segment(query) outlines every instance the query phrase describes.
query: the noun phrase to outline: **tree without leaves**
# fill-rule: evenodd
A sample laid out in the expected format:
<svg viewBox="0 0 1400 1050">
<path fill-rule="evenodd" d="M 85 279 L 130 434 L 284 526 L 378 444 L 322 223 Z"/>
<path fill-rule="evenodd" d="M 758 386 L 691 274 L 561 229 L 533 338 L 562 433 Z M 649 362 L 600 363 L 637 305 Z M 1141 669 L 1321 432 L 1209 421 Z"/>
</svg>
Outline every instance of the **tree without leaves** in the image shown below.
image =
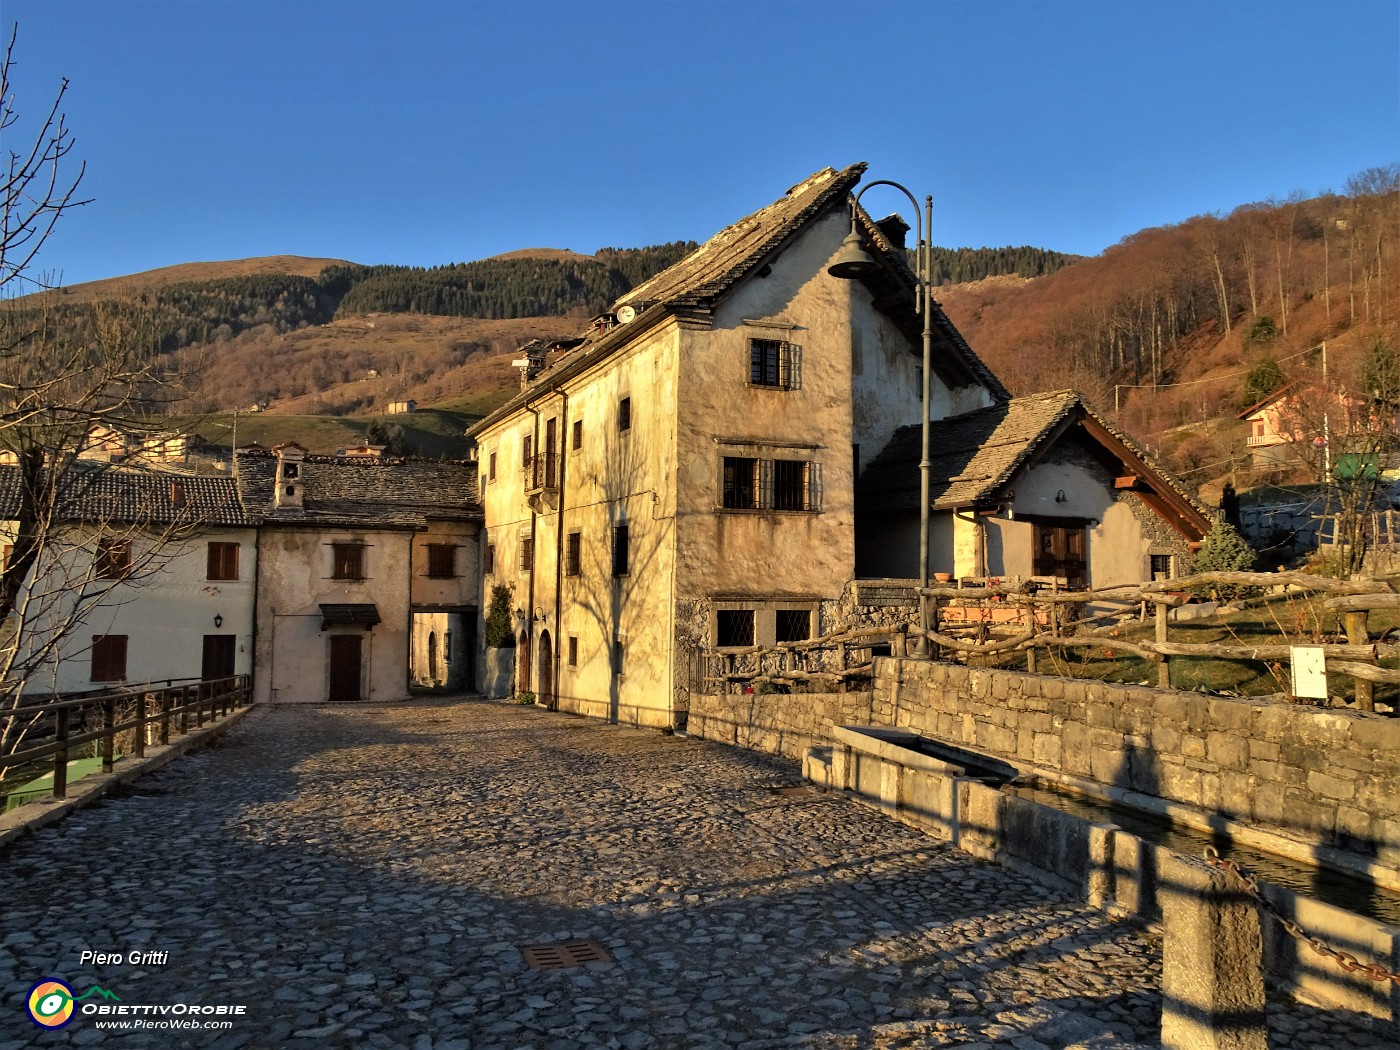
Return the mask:
<svg viewBox="0 0 1400 1050">
<path fill-rule="evenodd" d="M 95 429 L 106 428 L 138 447 L 159 428 L 158 417 L 176 390 L 175 378 L 159 369 L 149 312 L 130 303 L 104 303 L 79 331 L 58 324 L 54 293 L 34 269 L 64 215 L 85 202 L 77 197 L 84 166 L 70 175 L 74 142 L 59 106 L 68 87 L 65 79 L 28 149 L 9 152 L 0 215 L 0 451 L 5 541 L 10 548 L 0 574 L 0 755 L 12 751 L 30 724 L 11 714 L 28 693 L 37 693 L 55 662 L 83 654 L 78 635 L 98 608 L 130 599 L 130 585 L 156 574 L 179 549 L 173 545 L 199 524 L 186 512 L 160 521 L 141 512 L 117 511 L 92 498 L 118 470 L 124 479 L 137 476 L 131 468 L 92 461 Z M 10 84 L 16 37 L 12 34 L 0 71 L 0 127 L 8 131 L 7 146 L 18 136 L 19 113 Z M 102 550 L 130 552 L 116 573 Z M 39 295 L 20 296 L 38 287 Z"/>
</svg>

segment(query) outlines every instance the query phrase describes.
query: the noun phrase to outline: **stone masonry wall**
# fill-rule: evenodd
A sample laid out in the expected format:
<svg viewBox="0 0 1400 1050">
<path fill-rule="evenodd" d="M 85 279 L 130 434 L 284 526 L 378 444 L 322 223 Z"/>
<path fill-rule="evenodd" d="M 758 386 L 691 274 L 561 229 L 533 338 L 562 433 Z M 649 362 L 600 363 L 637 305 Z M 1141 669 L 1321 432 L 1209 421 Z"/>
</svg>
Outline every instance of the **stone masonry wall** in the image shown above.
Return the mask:
<svg viewBox="0 0 1400 1050">
<path fill-rule="evenodd" d="M 874 693 L 693 697 L 690 728 L 693 735 L 800 758 L 809 744 L 826 744 L 830 725 L 865 724 L 905 728 L 1002 758 L 1224 814 L 1265 831 L 1367 857 L 1390 869 L 1400 868 L 1400 720 L 1348 712 L 917 661 L 885 659 L 878 662 Z"/>
</svg>

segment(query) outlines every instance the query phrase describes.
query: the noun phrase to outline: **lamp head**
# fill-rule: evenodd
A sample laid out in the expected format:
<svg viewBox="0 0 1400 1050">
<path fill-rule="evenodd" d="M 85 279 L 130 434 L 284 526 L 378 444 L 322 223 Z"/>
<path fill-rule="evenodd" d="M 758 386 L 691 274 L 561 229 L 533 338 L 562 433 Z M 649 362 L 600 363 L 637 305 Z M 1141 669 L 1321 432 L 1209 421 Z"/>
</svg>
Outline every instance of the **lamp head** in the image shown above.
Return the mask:
<svg viewBox="0 0 1400 1050">
<path fill-rule="evenodd" d="M 827 272 L 834 277 L 847 280 L 856 280 L 874 273 L 879 267 L 873 258 L 863 249 L 859 233 L 853 228 L 844 240 L 835 262 L 829 266 Z"/>
</svg>

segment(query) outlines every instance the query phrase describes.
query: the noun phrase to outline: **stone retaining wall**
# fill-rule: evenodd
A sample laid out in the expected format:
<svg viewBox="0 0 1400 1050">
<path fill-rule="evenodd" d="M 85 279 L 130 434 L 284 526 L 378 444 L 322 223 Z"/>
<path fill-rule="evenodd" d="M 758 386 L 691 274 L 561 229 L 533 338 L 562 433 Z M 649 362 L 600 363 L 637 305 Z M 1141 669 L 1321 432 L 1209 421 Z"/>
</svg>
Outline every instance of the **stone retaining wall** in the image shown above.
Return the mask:
<svg viewBox="0 0 1400 1050">
<path fill-rule="evenodd" d="M 1332 710 L 908 660 L 878 660 L 874 693 L 692 697 L 689 731 L 693 735 L 801 759 L 809 746 L 829 744 L 831 725 L 858 724 L 901 727 L 1028 766 L 1205 810 L 1322 850 L 1336 849 L 1393 871 L 1400 868 L 1400 719 Z"/>
</svg>

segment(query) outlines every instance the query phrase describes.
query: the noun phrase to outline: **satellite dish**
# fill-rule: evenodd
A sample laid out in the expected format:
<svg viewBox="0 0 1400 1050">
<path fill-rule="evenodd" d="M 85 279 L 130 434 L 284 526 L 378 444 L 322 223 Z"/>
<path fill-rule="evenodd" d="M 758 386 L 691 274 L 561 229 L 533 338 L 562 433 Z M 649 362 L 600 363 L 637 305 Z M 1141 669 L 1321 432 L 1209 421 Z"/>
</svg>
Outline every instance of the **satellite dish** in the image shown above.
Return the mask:
<svg viewBox="0 0 1400 1050">
<path fill-rule="evenodd" d="M 632 305 L 623 305 L 616 312 L 616 317 L 619 324 L 627 324 L 634 320 L 637 314 L 637 310 Z"/>
</svg>

